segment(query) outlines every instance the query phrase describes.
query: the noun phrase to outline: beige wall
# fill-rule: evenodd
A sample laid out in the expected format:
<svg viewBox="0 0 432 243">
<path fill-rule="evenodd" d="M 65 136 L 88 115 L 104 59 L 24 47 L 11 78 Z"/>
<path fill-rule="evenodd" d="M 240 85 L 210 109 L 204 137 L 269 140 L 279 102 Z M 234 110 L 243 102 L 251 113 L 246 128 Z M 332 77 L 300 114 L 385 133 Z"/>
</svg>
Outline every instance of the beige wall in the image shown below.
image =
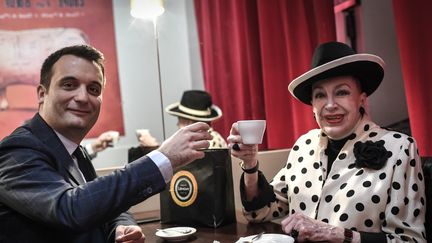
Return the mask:
<svg viewBox="0 0 432 243">
<path fill-rule="evenodd" d="M 400 61 L 394 21 L 392 0 L 361 0 L 361 15 L 362 25 L 360 30 L 363 34 L 364 47 L 365 51 L 378 55 L 383 58 L 386 64 L 385 69 L 385 76 L 379 88 L 369 97 L 370 114 L 376 123 L 382 126 L 387 126 L 408 118 L 408 111 L 406 103 L 406 99 Z"/>
</svg>

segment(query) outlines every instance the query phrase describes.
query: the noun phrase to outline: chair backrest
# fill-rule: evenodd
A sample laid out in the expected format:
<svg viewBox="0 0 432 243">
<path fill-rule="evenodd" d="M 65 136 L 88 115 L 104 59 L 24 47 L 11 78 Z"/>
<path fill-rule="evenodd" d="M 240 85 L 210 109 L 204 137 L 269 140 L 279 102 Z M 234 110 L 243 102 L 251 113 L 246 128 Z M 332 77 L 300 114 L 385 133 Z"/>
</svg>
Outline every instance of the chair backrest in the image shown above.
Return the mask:
<svg viewBox="0 0 432 243">
<path fill-rule="evenodd" d="M 427 239 L 432 239 L 432 157 L 422 157 L 421 159 L 423 167 L 424 176 L 425 182 L 426 206 L 426 220 L 425 224 L 426 230 Z"/>
</svg>

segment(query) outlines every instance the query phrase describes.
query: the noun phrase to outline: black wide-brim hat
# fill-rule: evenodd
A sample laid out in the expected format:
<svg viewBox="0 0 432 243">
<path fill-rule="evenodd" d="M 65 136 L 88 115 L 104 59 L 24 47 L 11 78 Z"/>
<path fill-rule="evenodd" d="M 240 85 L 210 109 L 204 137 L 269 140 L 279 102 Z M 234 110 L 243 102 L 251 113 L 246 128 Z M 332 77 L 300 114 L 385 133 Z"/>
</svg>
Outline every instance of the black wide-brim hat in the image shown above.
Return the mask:
<svg viewBox="0 0 432 243">
<path fill-rule="evenodd" d="M 358 54 L 350 47 L 344 43 L 336 42 L 328 42 L 320 45 L 315 51 L 312 60 L 312 69 L 293 80 L 289 85 L 288 89 L 293 96 L 305 104 L 311 105 L 312 95 L 312 85 L 316 82 L 325 79 L 340 76 L 350 75 L 358 79 L 360 83 L 363 92 L 364 92 L 369 96 L 378 88 L 384 76 L 384 69 L 385 63 L 380 57 L 370 54 Z"/>
<path fill-rule="evenodd" d="M 168 113 L 175 116 L 181 117 L 195 121 L 202 121 L 207 122 L 215 120 L 222 116 L 222 112 L 220 108 L 212 103 L 211 96 L 207 92 L 199 90 L 190 90 L 184 92 L 180 101 L 167 106 L 164 110 Z"/>
</svg>

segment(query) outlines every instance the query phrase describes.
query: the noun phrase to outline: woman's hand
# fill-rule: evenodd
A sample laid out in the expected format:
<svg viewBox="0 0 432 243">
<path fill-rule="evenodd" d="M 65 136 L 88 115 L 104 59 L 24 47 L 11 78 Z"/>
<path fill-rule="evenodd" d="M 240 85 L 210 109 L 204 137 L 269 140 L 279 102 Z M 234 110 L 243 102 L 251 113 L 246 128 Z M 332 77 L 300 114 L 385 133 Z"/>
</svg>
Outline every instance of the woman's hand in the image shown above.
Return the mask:
<svg viewBox="0 0 432 243">
<path fill-rule="evenodd" d="M 324 242 L 343 242 L 345 237 L 344 234 L 344 228 L 330 225 L 321 221 L 316 220 L 309 217 L 301 213 L 295 213 L 284 219 L 281 223 L 283 231 L 288 234 L 292 236 L 296 239 L 296 242 L 318 242 L 316 241 Z M 353 240 L 352 242 L 357 242 Z"/>
<path fill-rule="evenodd" d="M 257 161 L 258 145 L 247 145 L 242 143 L 242 139 L 239 133 L 238 129 L 238 125 L 237 123 L 233 123 L 230 132 L 230 134 L 227 139 L 228 143 L 228 147 L 231 149 L 231 153 L 234 157 L 238 158 L 244 162 L 244 167 L 246 168 L 250 168 L 255 167 Z"/>
</svg>

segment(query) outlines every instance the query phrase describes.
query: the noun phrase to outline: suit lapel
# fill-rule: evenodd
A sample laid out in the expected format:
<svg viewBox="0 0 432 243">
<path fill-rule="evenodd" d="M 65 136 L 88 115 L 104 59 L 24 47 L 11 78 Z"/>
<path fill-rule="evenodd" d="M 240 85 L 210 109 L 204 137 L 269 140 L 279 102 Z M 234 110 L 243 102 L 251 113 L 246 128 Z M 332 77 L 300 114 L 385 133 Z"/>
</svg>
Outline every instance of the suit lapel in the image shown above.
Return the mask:
<svg viewBox="0 0 432 243">
<path fill-rule="evenodd" d="M 85 183 L 79 170 L 75 164 L 72 158 L 69 154 L 65 147 L 60 140 L 51 127 L 45 122 L 38 112 L 27 125 L 32 132 L 44 143 L 51 152 L 54 157 L 55 168 L 66 178 L 70 178 L 77 185 Z"/>
</svg>

